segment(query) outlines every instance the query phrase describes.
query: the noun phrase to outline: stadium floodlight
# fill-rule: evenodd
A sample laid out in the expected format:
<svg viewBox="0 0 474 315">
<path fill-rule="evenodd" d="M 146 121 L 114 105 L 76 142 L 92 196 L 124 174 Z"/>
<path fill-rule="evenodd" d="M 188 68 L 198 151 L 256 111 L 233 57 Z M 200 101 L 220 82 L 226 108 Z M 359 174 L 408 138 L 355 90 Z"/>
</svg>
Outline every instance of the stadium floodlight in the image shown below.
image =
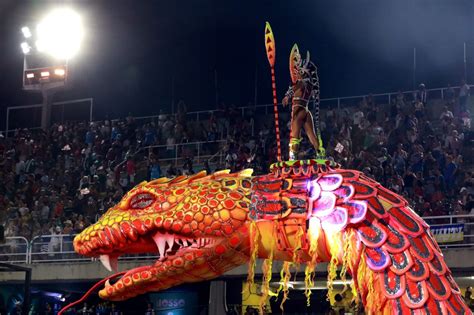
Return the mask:
<svg viewBox="0 0 474 315">
<path fill-rule="evenodd" d="M 41 127 L 45 130 L 50 127 L 51 117 L 52 100 L 55 93 L 62 88 L 65 87 L 69 77 L 69 62 L 78 52 L 80 48 L 84 33 L 82 20 L 79 14 L 70 8 L 64 6 L 59 8 L 54 9 L 45 15 L 36 26 L 35 29 L 31 29 L 27 26 L 22 26 L 23 42 L 20 46 L 24 54 L 23 71 L 23 89 L 30 91 L 40 91 L 43 96 L 43 100 L 41 118 Z"/>
<path fill-rule="evenodd" d="M 36 49 L 40 52 L 46 53 L 58 59 L 62 59 L 66 60 L 72 58 L 79 50 L 83 36 L 83 30 L 81 18 L 75 11 L 67 8 L 62 8 L 51 11 L 37 26 L 37 34 Z"/>
<path fill-rule="evenodd" d="M 29 27 L 25 26 L 21 28 L 21 30 L 23 34 L 26 39 L 30 38 L 32 35 L 31 31 L 30 31 Z"/>
<path fill-rule="evenodd" d="M 61 68 L 56 69 L 54 70 L 54 74 L 58 76 L 64 76 L 65 74 L 65 69 Z"/>
<path fill-rule="evenodd" d="M 25 55 L 29 53 L 31 51 L 31 47 L 30 46 L 27 42 L 23 42 L 22 44 L 21 42 L 21 46 L 20 44 L 22 50 Z"/>
</svg>

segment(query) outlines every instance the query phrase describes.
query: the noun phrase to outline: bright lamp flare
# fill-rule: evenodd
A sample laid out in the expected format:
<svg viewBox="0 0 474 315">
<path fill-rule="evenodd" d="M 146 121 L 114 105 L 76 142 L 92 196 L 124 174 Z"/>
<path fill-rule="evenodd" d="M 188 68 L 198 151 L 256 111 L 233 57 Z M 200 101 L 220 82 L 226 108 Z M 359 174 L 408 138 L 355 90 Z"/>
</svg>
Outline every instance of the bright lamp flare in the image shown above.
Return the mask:
<svg viewBox="0 0 474 315">
<path fill-rule="evenodd" d="M 61 59 L 68 59 L 73 57 L 79 50 L 83 35 L 83 30 L 81 18 L 78 14 L 70 9 L 65 8 L 61 9 L 57 9 L 48 14 L 37 26 L 37 33 L 38 39 L 36 42 L 36 47 L 38 51 L 47 53 L 56 58 Z"/>
<path fill-rule="evenodd" d="M 65 74 L 65 70 L 61 68 L 57 69 L 54 70 L 55 75 L 60 76 L 64 76 Z"/>
<path fill-rule="evenodd" d="M 21 42 L 21 48 L 24 54 L 28 54 L 30 52 L 31 48 L 27 42 L 23 42 L 22 44 Z"/>
<path fill-rule="evenodd" d="M 21 28 L 21 30 L 25 38 L 30 38 L 32 35 L 30 29 L 27 27 L 25 26 Z"/>
</svg>

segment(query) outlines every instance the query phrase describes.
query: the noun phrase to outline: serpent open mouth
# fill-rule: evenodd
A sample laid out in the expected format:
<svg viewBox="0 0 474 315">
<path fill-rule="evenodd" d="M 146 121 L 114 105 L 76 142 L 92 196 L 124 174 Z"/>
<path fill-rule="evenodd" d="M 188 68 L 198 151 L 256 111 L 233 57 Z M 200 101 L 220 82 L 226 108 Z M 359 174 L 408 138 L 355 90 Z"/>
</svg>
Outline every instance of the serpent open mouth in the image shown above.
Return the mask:
<svg viewBox="0 0 474 315">
<path fill-rule="evenodd" d="M 128 270 L 121 278 L 114 283 L 106 282 L 105 287 L 98 293 L 102 298 L 113 300 L 122 300 L 137 295 L 139 291 L 160 290 L 175 285 L 177 281 L 183 279 L 178 274 L 186 273 L 186 280 L 196 281 L 200 278 L 194 277 L 194 272 L 190 269 L 199 269 L 201 265 L 205 263 L 204 256 L 208 259 L 214 255 L 225 251 L 226 239 L 218 237 L 196 237 L 169 232 L 162 228 L 140 235 L 135 228 L 124 223 L 120 225 L 98 229 L 93 226 L 76 237 L 74 243 L 76 251 L 83 255 L 98 258 L 106 269 L 112 272 L 118 272 L 119 256 L 132 253 L 139 254 L 149 254 L 160 257 L 152 265 L 142 266 Z M 133 286 L 135 290 L 128 290 Z"/>
<path fill-rule="evenodd" d="M 111 208 L 94 224 L 88 227 L 74 238 L 74 250 L 81 255 L 98 258 L 108 270 L 118 271 L 119 257 L 131 254 L 147 254 L 158 258 L 153 264 L 128 270 L 121 278 L 114 283 L 107 282 L 99 294 L 103 298 L 111 300 L 123 300 L 150 291 L 159 291 L 182 283 L 195 282 L 214 278 L 226 271 L 246 262 L 249 243 L 247 221 L 249 199 L 247 195 L 251 183 L 247 180 L 251 173 L 243 172 L 231 176 L 225 172 L 207 177 L 204 171 L 189 177 L 183 176 L 172 179 L 164 178 L 140 184 L 126 194 L 115 206 Z"/>
</svg>

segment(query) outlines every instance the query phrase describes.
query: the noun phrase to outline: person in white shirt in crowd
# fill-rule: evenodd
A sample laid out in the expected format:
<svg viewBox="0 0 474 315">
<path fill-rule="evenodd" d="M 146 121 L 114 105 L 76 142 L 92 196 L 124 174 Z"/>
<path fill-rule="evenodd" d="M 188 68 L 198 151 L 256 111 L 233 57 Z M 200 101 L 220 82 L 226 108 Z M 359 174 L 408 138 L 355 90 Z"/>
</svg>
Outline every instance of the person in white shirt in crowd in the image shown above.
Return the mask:
<svg viewBox="0 0 474 315">
<path fill-rule="evenodd" d="M 470 93 L 470 89 L 469 85 L 464 81 L 466 80 L 462 80 L 459 94 L 459 101 L 460 111 L 461 113 L 467 110 L 467 105 Z"/>
<path fill-rule="evenodd" d="M 428 93 L 427 91 L 424 83 L 421 83 L 417 92 L 416 93 L 415 101 L 420 101 L 424 104 L 426 104 L 427 100 Z"/>
<path fill-rule="evenodd" d="M 360 108 L 358 108 L 358 109 L 353 115 L 353 125 L 355 126 L 359 126 L 361 124 L 363 117 L 364 119 L 364 114 Z"/>
<path fill-rule="evenodd" d="M 454 118 L 454 117 L 453 113 L 448 109 L 448 106 L 444 106 L 443 111 L 440 116 L 440 119 L 444 127 L 445 126 Z"/>
</svg>

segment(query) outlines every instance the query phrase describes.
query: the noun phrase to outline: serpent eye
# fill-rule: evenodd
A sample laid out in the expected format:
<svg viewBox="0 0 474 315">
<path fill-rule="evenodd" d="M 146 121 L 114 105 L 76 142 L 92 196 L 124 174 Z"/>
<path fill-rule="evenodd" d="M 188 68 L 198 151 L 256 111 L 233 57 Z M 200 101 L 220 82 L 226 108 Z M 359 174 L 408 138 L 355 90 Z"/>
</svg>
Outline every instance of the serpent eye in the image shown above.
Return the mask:
<svg viewBox="0 0 474 315">
<path fill-rule="evenodd" d="M 146 208 L 152 204 L 155 200 L 155 196 L 149 193 L 138 193 L 130 199 L 129 207 L 132 209 L 142 209 Z"/>
</svg>

